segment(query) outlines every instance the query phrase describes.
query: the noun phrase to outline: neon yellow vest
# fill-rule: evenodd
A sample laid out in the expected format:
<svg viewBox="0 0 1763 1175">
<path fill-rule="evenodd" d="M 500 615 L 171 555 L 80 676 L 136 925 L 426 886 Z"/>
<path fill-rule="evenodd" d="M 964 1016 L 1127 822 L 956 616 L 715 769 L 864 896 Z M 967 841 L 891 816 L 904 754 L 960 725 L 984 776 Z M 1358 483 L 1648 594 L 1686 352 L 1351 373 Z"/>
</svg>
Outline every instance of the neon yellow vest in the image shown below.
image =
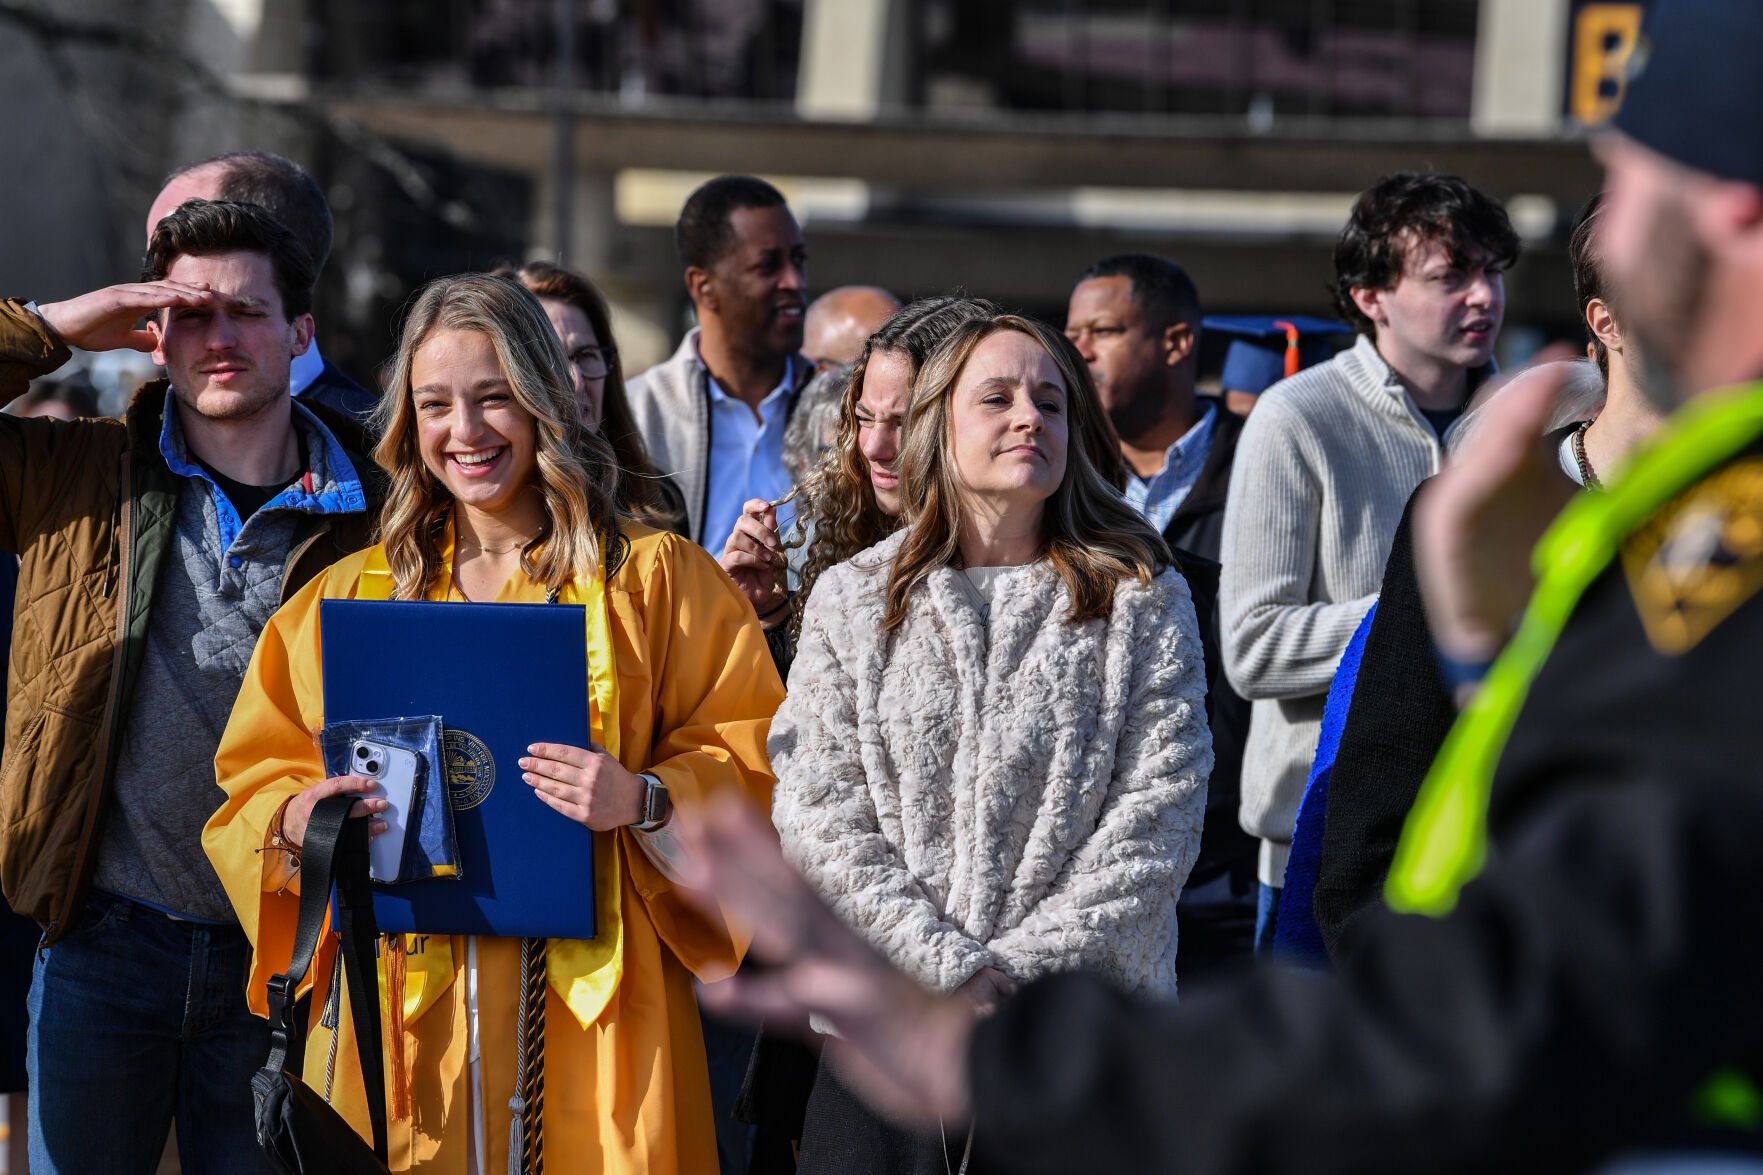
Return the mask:
<svg viewBox="0 0 1763 1175">
<path fill-rule="evenodd" d="M 1763 382 L 1705 396 L 1679 412 L 1656 439 L 1605 492 L 1579 495 L 1548 530 L 1532 554 L 1536 587 L 1516 632 L 1449 733 L 1408 816 L 1385 887 L 1385 902 L 1397 912 L 1444 916 L 1455 907 L 1460 890 L 1482 870 L 1487 856 L 1489 799 L 1495 769 L 1534 680 L 1587 588 L 1617 557 L 1623 541 L 1671 500 L 1763 436 Z M 1705 1084 L 1696 1101 L 1701 1117 L 1752 1128 L 1763 1123 L 1763 1096 L 1743 1075 L 1724 1069 Z"/>
</svg>

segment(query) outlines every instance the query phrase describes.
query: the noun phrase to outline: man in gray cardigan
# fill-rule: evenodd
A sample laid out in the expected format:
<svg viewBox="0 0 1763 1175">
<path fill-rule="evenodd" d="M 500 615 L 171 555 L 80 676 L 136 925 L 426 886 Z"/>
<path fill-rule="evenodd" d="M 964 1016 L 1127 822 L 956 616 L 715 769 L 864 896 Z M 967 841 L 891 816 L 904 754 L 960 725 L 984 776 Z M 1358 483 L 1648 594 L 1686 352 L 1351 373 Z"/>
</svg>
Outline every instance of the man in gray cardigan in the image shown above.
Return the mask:
<svg viewBox="0 0 1763 1175">
<path fill-rule="evenodd" d="M 1361 333 L 1353 348 L 1270 388 L 1243 429 L 1231 478 L 1222 547 L 1221 604 L 1226 673 L 1254 708 L 1242 771 L 1241 825 L 1260 840 L 1257 947 L 1264 949 L 1271 935 L 1298 807 L 1317 745 L 1327 691 L 1340 658 L 1375 599 L 1394 532 L 1410 494 L 1440 467 L 1442 434 L 1489 371 L 1504 308 L 1503 272 L 1516 258 L 1519 242 L 1502 207 L 1457 177 L 1399 172 L 1360 194 L 1335 249 L 1335 303 Z"/>
<path fill-rule="evenodd" d="M 813 369 L 799 352 L 803 341 L 807 254 L 800 229 L 779 191 L 751 176 L 722 176 L 705 183 L 689 197 L 676 224 L 675 237 L 698 322 L 670 359 L 634 377 L 625 388 L 636 423 L 659 470 L 676 477 L 685 497 L 692 536 L 714 554 L 720 554 L 748 499 L 781 499 L 793 485 L 782 463 L 783 435 L 797 396 Z"/>
</svg>

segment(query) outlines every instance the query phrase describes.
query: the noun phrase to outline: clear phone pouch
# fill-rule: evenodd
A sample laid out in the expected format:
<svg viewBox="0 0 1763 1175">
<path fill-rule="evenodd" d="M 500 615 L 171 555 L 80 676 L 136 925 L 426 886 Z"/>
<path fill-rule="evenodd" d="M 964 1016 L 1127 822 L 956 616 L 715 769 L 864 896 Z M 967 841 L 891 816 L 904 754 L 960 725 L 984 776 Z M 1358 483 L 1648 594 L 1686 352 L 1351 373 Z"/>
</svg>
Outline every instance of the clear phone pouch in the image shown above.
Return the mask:
<svg viewBox="0 0 1763 1175">
<path fill-rule="evenodd" d="M 385 884 L 459 877 L 462 871 L 447 788 L 441 718 L 435 714 L 331 723 L 322 728 L 319 741 L 327 776 L 356 775 L 376 782 L 376 797 L 388 800 L 388 811 L 381 816 L 389 827 L 370 842 L 370 874 L 374 883 Z"/>
</svg>

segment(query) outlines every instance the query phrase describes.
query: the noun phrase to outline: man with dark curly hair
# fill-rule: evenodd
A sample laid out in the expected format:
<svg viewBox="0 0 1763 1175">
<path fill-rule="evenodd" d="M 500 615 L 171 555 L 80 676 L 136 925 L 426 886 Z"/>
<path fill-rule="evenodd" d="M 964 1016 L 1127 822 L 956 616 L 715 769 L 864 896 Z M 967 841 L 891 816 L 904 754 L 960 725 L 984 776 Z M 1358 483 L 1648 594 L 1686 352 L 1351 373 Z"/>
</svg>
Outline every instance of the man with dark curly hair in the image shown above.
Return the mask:
<svg viewBox="0 0 1763 1175">
<path fill-rule="evenodd" d="M 1241 433 L 1225 515 L 1220 596 L 1226 673 L 1254 710 L 1241 773 L 1243 828 L 1260 840 L 1257 946 L 1269 940 L 1297 810 L 1317 743 L 1326 695 L 1337 664 L 1377 594 L 1389 548 L 1406 501 L 1420 482 L 1440 469 L 1443 433 L 1461 412 L 1473 388 L 1493 369 L 1493 349 L 1504 312 L 1503 275 L 1518 253 L 1518 240 L 1501 205 L 1452 175 L 1400 173 L 1386 177 L 1360 195 L 1334 250 L 1336 308 L 1362 332 L 1354 347 L 1269 389 Z"/>
</svg>

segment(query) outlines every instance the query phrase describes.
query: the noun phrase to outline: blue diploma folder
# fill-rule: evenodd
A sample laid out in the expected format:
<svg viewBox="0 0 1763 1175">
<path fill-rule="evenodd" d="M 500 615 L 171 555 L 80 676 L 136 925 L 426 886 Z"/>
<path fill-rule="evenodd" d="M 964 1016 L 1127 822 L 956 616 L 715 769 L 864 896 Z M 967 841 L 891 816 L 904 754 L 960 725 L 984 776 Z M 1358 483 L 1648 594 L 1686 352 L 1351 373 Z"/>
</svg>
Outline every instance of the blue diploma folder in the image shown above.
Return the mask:
<svg viewBox="0 0 1763 1175">
<path fill-rule="evenodd" d="M 588 671 L 582 606 L 323 600 L 320 613 L 326 722 L 370 720 L 404 714 L 438 714 L 443 721 L 447 778 L 462 876 L 374 887 L 374 912 L 381 932 L 593 938 L 595 925 L 593 832 L 548 807 L 523 780 L 518 761 L 534 741 L 589 746 Z"/>
</svg>

